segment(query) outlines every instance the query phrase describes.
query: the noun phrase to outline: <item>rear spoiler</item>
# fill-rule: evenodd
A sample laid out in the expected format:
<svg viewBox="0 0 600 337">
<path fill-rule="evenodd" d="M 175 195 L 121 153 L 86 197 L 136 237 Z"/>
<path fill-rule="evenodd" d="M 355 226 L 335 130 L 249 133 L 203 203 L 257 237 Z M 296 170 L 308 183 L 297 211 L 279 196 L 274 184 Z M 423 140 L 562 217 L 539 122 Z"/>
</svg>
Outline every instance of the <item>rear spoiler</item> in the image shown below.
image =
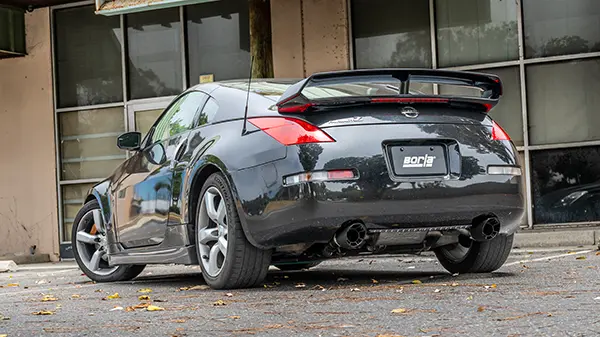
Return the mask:
<svg viewBox="0 0 600 337">
<path fill-rule="evenodd" d="M 453 103 L 478 105 L 484 108 L 487 112 L 497 104 L 502 94 L 502 84 L 499 76 L 471 72 L 427 69 L 368 69 L 317 73 L 296 83 L 287 89 L 276 104 L 280 113 L 290 113 L 305 112 L 311 108 L 335 106 L 337 104 L 360 103 L 403 103 L 407 104 L 420 103 Z M 362 96 L 339 97 L 334 99 L 328 98 L 322 98 L 310 100 L 302 93 L 305 88 L 336 84 L 347 84 L 379 81 L 392 78 L 400 81 L 399 96 Z M 409 91 L 411 81 L 422 83 L 431 83 L 477 87 L 483 91 L 482 97 L 469 97 L 434 95 L 411 95 Z"/>
</svg>

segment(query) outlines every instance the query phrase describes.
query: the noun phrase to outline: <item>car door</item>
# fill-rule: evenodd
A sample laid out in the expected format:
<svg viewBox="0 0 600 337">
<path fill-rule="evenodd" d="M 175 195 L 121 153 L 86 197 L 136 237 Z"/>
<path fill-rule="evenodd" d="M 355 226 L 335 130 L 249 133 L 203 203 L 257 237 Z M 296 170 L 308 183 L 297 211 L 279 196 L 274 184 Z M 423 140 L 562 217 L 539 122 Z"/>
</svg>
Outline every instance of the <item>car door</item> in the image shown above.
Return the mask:
<svg viewBox="0 0 600 337">
<path fill-rule="evenodd" d="M 163 242 L 167 230 L 169 211 L 173 201 L 173 170 L 179 157 L 185 150 L 190 130 L 194 127 L 198 111 L 204 104 L 207 98 L 206 94 L 194 90 L 176 99 L 163 113 L 152 127 L 143 143 L 143 148 L 132 156 L 126 165 L 126 173 L 114 190 L 115 200 L 115 227 L 118 241 L 126 248 L 157 245 Z"/>
</svg>

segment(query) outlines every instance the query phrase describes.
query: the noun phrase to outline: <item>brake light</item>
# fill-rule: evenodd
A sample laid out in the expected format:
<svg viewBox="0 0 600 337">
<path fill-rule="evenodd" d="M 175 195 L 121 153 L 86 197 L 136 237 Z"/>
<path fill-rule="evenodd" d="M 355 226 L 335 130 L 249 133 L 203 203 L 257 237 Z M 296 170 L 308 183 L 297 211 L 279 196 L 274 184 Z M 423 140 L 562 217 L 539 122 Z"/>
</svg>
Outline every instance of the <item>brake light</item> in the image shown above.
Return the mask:
<svg viewBox="0 0 600 337">
<path fill-rule="evenodd" d="M 303 113 L 313 106 L 313 104 L 311 103 L 306 103 L 306 104 L 287 106 L 282 106 L 278 107 L 278 112 L 281 113 Z"/>
<path fill-rule="evenodd" d="M 303 120 L 285 117 L 259 117 L 255 118 L 249 118 L 248 121 L 249 122 L 260 129 L 279 142 L 287 146 L 300 144 L 330 142 L 336 142 L 329 135 L 317 127 Z"/>
<path fill-rule="evenodd" d="M 385 97 L 383 98 L 375 98 L 371 99 L 372 104 L 373 103 L 428 103 L 448 103 L 450 99 L 443 98 L 421 97 Z"/>
<path fill-rule="evenodd" d="M 510 140 L 510 138 L 508 134 L 495 122 L 493 122 L 492 129 L 492 139 L 495 140 Z"/>
</svg>

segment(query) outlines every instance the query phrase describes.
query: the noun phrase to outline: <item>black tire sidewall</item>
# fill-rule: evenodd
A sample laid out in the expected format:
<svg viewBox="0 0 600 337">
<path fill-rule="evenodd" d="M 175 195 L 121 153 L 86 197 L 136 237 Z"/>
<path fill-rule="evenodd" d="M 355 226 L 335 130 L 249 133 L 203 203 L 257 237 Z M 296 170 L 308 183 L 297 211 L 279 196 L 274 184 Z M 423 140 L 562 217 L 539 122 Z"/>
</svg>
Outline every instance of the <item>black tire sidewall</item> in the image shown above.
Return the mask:
<svg viewBox="0 0 600 337">
<path fill-rule="evenodd" d="M 501 235 L 489 241 L 481 242 L 473 241 L 472 245 L 467 254 L 461 261 L 452 261 L 441 248 L 434 251 L 441 265 L 447 270 L 453 273 L 469 273 L 490 272 L 502 266 L 506 260 L 508 254 L 497 254 L 498 252 L 508 250 L 510 252 L 515 234 L 510 235 Z M 484 259 L 489 258 L 489 252 L 495 253 L 491 255 L 495 261 L 487 261 Z M 482 268 L 481 266 L 491 264 L 494 268 Z"/>
</svg>

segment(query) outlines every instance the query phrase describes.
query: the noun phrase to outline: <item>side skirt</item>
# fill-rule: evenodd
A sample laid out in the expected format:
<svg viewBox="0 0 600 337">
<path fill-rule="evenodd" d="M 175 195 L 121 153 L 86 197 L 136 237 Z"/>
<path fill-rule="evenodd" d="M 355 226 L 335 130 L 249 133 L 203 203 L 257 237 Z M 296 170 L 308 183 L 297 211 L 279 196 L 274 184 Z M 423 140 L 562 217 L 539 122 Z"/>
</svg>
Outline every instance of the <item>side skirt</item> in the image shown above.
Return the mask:
<svg viewBox="0 0 600 337">
<path fill-rule="evenodd" d="M 126 251 L 111 255 L 109 255 L 109 265 L 116 265 L 143 264 L 178 264 L 193 265 L 198 264 L 195 245 L 185 247 L 161 249 L 156 247 L 135 249 L 129 249 Z"/>
</svg>

